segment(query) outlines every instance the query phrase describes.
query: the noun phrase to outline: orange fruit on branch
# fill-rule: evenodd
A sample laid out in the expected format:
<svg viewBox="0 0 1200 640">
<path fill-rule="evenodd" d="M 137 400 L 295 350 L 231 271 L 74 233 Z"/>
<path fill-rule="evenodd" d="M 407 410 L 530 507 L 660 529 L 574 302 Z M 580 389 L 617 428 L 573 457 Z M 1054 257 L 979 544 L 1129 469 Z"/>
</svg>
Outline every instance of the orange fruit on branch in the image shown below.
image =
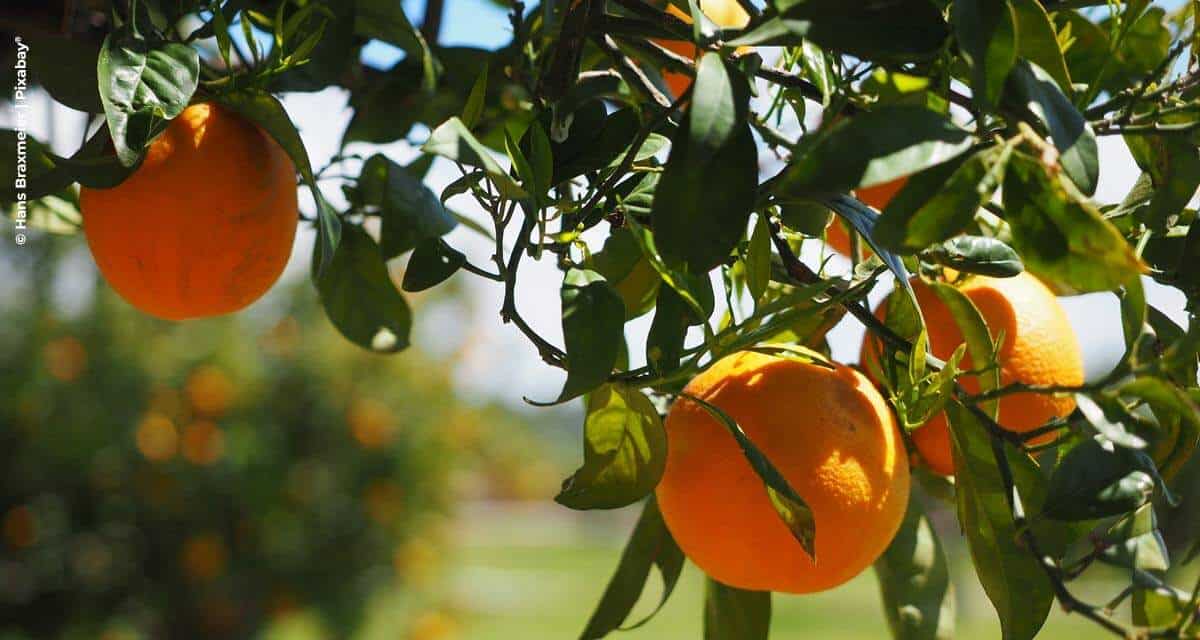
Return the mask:
<svg viewBox="0 0 1200 640">
<path fill-rule="evenodd" d="M 132 305 L 156 317 L 177 320 L 228 313 L 245 307 L 266 292 L 282 272 L 291 253 L 298 217 L 295 170 L 285 151 L 255 124 L 214 103 L 189 105 L 150 146 L 143 162 L 127 180 L 112 189 L 81 188 L 80 202 L 85 235 L 99 270 L 112 287 Z"/>
<path fill-rule="evenodd" d="M 740 352 L 717 362 L 689 383 L 684 391 L 729 413 L 811 508 L 816 526 L 816 563 L 802 548 L 772 506 L 763 483 L 744 456 L 731 433 L 699 404 L 680 397 L 674 404 L 665 422 L 669 442 L 666 468 L 656 494 L 666 524 L 685 554 L 708 574 L 722 583 L 746 589 L 806 593 L 824 590 L 846 582 L 872 564 L 887 547 L 903 519 L 909 495 L 909 469 L 900 432 L 885 400 L 865 376 L 845 365 L 828 367 L 752 352 Z"/>
<path fill-rule="evenodd" d="M 998 356 L 1001 386 L 1019 382 L 1032 385 L 1080 385 L 1085 380 L 1080 345 L 1063 308 L 1056 297 L 1040 280 L 1026 272 L 1010 278 L 970 276 L 957 287 L 977 306 L 995 341 L 1003 330 L 1004 336 Z M 1010 431 L 1024 432 L 1040 427 L 1052 419 L 1068 415 L 1076 407 L 1072 397 L 1023 392 L 1005 396 L 999 399 L 999 422 Z M 940 359 L 947 359 L 964 339 L 949 309 L 929 286 L 915 278 L 912 283 L 926 323 L 930 352 Z M 919 454 L 931 470 L 943 475 L 953 475 L 954 469 L 949 430 L 944 414 L 939 414 L 914 431 L 912 438 Z M 880 359 L 882 345 L 868 333 L 862 345 L 861 360 L 866 371 L 873 371 Z M 978 393 L 980 388 L 976 376 L 961 376 L 958 381 L 968 393 Z M 959 366 L 964 370 L 976 369 L 967 355 Z M 1036 444 L 1054 439 L 1052 433 L 1031 440 Z M 881 318 L 886 318 L 886 302 L 876 313 Z"/>
</svg>

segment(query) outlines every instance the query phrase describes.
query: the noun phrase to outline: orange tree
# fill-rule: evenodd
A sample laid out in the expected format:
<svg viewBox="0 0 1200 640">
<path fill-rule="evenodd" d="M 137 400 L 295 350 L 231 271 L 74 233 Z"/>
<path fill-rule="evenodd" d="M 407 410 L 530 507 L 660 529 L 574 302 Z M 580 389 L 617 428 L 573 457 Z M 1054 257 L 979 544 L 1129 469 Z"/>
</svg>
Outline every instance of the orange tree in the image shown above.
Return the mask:
<svg viewBox="0 0 1200 640">
<path fill-rule="evenodd" d="M 418 29 L 395 0 L 134 0 L 15 12 L 3 27 L 17 34 L 15 81 L 40 84 L 59 102 L 97 116 L 95 129 L 76 153 L 62 157 L 20 133 L 6 132 L 6 194 L 20 233 L 40 223 L 70 227 L 78 218 L 76 184 L 96 192 L 138 179 L 162 135 L 191 104 L 207 103 L 250 122 L 287 153 L 313 203 L 299 214 L 304 229 L 316 229 L 311 275 L 327 316 L 349 340 L 380 352 L 406 347 L 412 318 L 404 295 L 456 276 L 492 280 L 505 292 L 499 318 L 521 330 L 548 365 L 567 372 L 557 404 L 587 397 L 583 463 L 556 500 L 572 509 L 615 508 L 645 501 L 643 515 L 583 636 L 595 639 L 623 626 L 652 567 L 661 572 L 669 596 L 689 549 L 670 535 L 681 520 L 650 497 L 665 473 L 688 510 L 728 510 L 711 535 L 728 536 L 728 550 L 771 570 L 821 566 L 823 546 L 863 534 L 821 511 L 874 497 L 881 476 L 907 496 L 906 459 L 873 452 L 868 463 L 820 429 L 902 436 L 945 414 L 954 479 L 927 472 L 916 454 L 916 486 L 953 502 L 979 579 L 997 611 L 1006 639 L 1036 636 L 1054 602 L 1120 637 L 1194 637 L 1200 589 L 1167 585 L 1168 556 L 1156 522 L 1195 492 L 1171 482 L 1196 445 L 1200 226 L 1188 205 L 1200 182 L 1197 140 L 1200 76 L 1193 6 L 1095 0 L 736 0 L 748 20 L 717 18 L 740 13 L 691 1 L 563 0 L 532 7 L 507 1 L 513 40 L 493 52 L 440 43 L 443 0 L 428 0 Z M 1017 322 L 994 327 L 967 291 L 972 278 L 1009 278 L 1027 271 L 1060 296 L 1107 291 L 1118 298 L 1126 350 L 1112 370 L 1091 381 L 1046 382 L 1015 377 L 1003 359 Z M 954 610 L 940 547 L 917 501 L 901 517 L 868 529 L 895 540 L 875 561 L 886 615 L 898 638 L 950 637 Z M 825 333 L 847 313 L 881 343 L 875 391 L 850 374 L 790 399 L 764 363 L 760 372 L 683 388 L 713 364 L 744 350 L 793 363 L 795 380 L 823 379 L 810 368 L 830 368 Z M 414 141 L 424 153 L 413 163 L 342 154 L 315 170 L 277 92 L 347 89 L 353 114 L 342 143 Z M 706 638 L 766 638 L 771 594 L 750 589 L 792 584 L 708 583 Z M 523 262 L 548 260 L 560 267 L 563 344 L 554 344 L 524 321 L 514 296 Z M 822 234 L 834 215 L 871 249 L 848 275 L 813 269 L 797 258 L 799 245 Z M 1142 173 L 1120 201 L 1097 202 L 1101 135 L 1122 140 Z M 442 236 L 464 220 L 446 206 L 451 200 L 473 201 L 487 216 L 468 225 L 495 243 L 489 265 L 474 264 Z M 674 476 L 668 453 L 688 441 L 714 442 L 712 428 L 727 436 L 722 473 Z M 1072 582 L 1097 562 L 1121 567 L 1128 581 L 1108 603 L 1088 603 L 1073 594 Z M 926 324 L 911 278 L 933 291 L 963 342 L 939 359 L 927 347 L 951 328 Z M 1048 423 L 1006 428 L 1003 396 L 1054 395 Z M 1187 302 L 1185 327 L 1146 302 L 1145 279 L 1177 289 Z M 624 340 L 625 322 L 653 310 L 643 365 L 631 366 Z M 761 481 L 761 497 L 739 510 L 720 503 L 720 478 Z M 361 48 L 374 39 L 403 49 L 404 59 L 385 71 L 360 64 Z M 187 234 L 164 267 L 175 277 L 202 263 L 202 241 Z M 884 321 L 869 312 L 864 296 L 888 272 L 898 284 Z M 850 194 L 904 178 L 879 212 Z M 754 537 L 762 509 L 773 509 L 793 538 Z M 459 176 L 439 195 L 421 182 L 434 159 Z M 773 439 L 779 419 L 763 407 L 796 414 L 800 439 Z M 189 198 L 216 200 L 224 185 L 200 172 Z M 857 463 L 866 487 L 826 483 Z M 126 226 L 157 212 L 128 198 Z M 399 288 L 388 276 L 387 262 L 409 253 Z M 1181 545 L 1190 561 L 1197 531 L 1175 526 Z M 345 206 L 334 206 L 323 194 L 339 182 Z M 811 440 L 828 449 L 824 458 L 796 449 Z M 738 395 L 760 386 L 784 392 L 747 399 Z M 867 411 L 881 393 L 891 412 Z M 1111 614 L 1128 600 L 1132 617 Z"/>
</svg>

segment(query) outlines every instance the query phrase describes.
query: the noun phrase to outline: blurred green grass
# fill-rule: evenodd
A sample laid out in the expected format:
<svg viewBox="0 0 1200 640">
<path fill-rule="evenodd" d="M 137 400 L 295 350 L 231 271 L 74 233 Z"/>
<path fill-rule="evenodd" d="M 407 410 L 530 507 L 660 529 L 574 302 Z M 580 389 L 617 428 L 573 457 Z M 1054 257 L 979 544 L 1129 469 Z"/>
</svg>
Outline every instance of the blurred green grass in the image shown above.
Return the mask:
<svg viewBox="0 0 1200 640">
<path fill-rule="evenodd" d="M 460 516 L 459 541 L 451 557 L 446 558 L 453 604 L 460 625 L 456 636 L 464 640 L 564 640 L 578 637 L 617 563 L 632 513 L 565 514 L 557 506 L 492 505 L 465 509 Z M 869 571 L 835 590 L 806 596 L 774 595 L 772 639 L 875 640 L 889 637 L 874 577 Z M 614 636 L 630 640 L 695 640 L 702 637 L 703 574 L 690 563 L 668 602 L 658 614 L 642 628 Z M 956 573 L 958 638 L 1001 638 L 994 612 L 976 582 L 966 555 L 956 551 L 952 564 Z M 1079 617 L 1065 615 L 1056 605 L 1039 639 L 1095 638 L 1101 631 Z M 650 585 L 635 611 L 635 618 L 650 611 L 660 592 L 657 574 L 652 574 Z M 1084 591 L 1097 599 L 1107 592 L 1105 584 L 1088 584 Z"/>
</svg>

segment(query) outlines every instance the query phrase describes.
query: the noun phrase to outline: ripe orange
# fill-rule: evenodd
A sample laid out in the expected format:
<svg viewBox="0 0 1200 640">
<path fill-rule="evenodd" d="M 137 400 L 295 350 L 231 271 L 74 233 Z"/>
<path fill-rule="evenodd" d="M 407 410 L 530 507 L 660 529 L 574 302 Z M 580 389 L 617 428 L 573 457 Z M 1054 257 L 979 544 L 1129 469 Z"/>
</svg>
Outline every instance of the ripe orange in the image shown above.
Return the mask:
<svg viewBox="0 0 1200 640">
<path fill-rule="evenodd" d="M 888 404 L 864 375 L 842 364 L 830 368 L 752 352 L 742 352 L 720 360 L 689 383 L 685 391 L 720 408 L 734 418 L 814 512 L 816 563 L 807 555 L 774 510 L 761 481 L 726 428 L 710 416 L 704 408 L 683 398 L 675 402 L 666 420 L 669 446 L 665 473 L 657 489 L 658 502 L 666 524 L 685 553 L 710 576 L 726 584 L 746 589 L 806 593 L 820 591 L 842 584 L 872 564 L 887 547 L 902 521 L 908 500 L 910 477 L 902 439 Z"/>
<path fill-rule="evenodd" d="M 908 178 L 904 176 L 887 182 L 856 190 L 855 194 L 858 199 L 881 212 L 898 192 L 904 187 Z M 849 232 L 840 219 L 835 217 L 826 228 L 826 243 L 837 252 L 843 255 L 851 255 L 851 245 Z M 864 246 L 864 254 L 869 256 L 869 248 Z"/>
<path fill-rule="evenodd" d="M 1079 385 L 1085 380 L 1080 346 L 1063 308 L 1051 291 L 1036 277 L 1024 272 L 1012 278 L 970 277 L 958 287 L 977 306 L 995 340 L 1001 330 L 1005 335 L 998 357 L 1001 368 L 1001 386 L 1017 382 L 1048 385 Z M 1051 419 L 1069 414 L 1076 407 L 1073 398 L 1031 393 L 1019 393 L 1003 397 L 999 402 L 999 422 L 1010 431 L 1023 432 L 1042 426 Z M 964 341 L 949 309 L 925 283 L 914 278 L 913 287 L 927 326 L 930 349 L 934 356 L 945 360 Z M 929 468 L 942 475 L 953 475 L 954 469 L 948 427 L 944 415 L 939 414 L 912 433 L 914 444 Z M 861 360 L 868 371 L 878 362 L 881 346 L 868 335 L 862 345 Z M 977 393 L 980 385 L 974 376 L 962 376 L 959 381 L 967 392 Z M 966 370 L 974 367 L 968 356 L 960 366 Z M 1049 434 L 1032 441 L 1038 443 L 1054 438 Z M 886 304 L 876 312 L 882 319 L 886 314 Z"/>
<path fill-rule="evenodd" d="M 278 279 L 291 253 L 298 217 L 294 167 L 285 152 L 272 138 L 250 122 L 216 104 L 202 103 L 189 106 L 151 145 L 141 166 L 125 182 L 109 190 L 81 188 L 80 201 L 85 234 L 99 269 L 111 286 L 132 305 L 154 316 L 176 320 L 222 314 L 238 310 L 256 300 Z"/>
<path fill-rule="evenodd" d="M 748 24 L 750 17 L 736 0 L 700 0 L 700 10 L 715 24 L 724 28 L 740 28 Z M 663 78 L 674 96 L 679 97 L 690 87 L 693 79 L 690 75 L 671 71 L 663 71 Z M 697 47 L 693 43 L 675 40 L 666 40 L 654 39 L 655 43 L 677 54 L 693 59 L 698 55 Z M 690 24 L 691 16 L 673 5 L 667 4 L 667 12 Z"/>
</svg>

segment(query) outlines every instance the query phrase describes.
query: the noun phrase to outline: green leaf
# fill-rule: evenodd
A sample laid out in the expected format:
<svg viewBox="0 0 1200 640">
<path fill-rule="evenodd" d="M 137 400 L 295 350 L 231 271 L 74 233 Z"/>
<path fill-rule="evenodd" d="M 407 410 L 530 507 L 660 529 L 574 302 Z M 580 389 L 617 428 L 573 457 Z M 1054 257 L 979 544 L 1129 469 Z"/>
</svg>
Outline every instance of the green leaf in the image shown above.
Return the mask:
<svg viewBox="0 0 1200 640">
<path fill-rule="evenodd" d="M 1098 145 L 1091 127 L 1046 71 L 1026 60 L 1020 60 L 1013 68 L 1006 86 L 1006 100 L 1031 114 L 1049 134 L 1051 141 L 1060 153 L 1059 162 L 1064 172 L 1082 193 L 1089 196 L 1095 193 L 1099 174 Z"/>
<path fill-rule="evenodd" d="M 621 557 L 620 562 L 591 618 L 580 636 L 580 640 L 597 640 L 620 628 L 628 617 L 643 591 L 651 569 L 657 566 L 664 585 L 658 606 L 644 619 L 625 628 L 630 629 L 643 625 L 662 607 L 672 592 L 684 565 L 684 555 L 675 542 L 665 524 L 655 500 L 651 498 L 646 504 Z"/>
<path fill-rule="evenodd" d="M 912 176 L 901 190 L 887 205 L 875 229 L 875 236 L 880 244 L 901 253 L 913 253 L 933 244 L 951 238 L 972 222 L 978 209 L 991 200 L 1002 179 L 1012 147 L 1005 146 L 986 149 L 970 156 L 960 163 L 953 161 L 927 169 Z"/>
<path fill-rule="evenodd" d="M 28 58 L 29 70 L 33 80 L 39 84 L 58 102 L 73 109 L 87 113 L 100 113 L 104 111 L 97 83 L 97 64 L 100 50 L 93 41 L 85 38 L 74 38 L 34 32 L 27 36 L 32 52 Z"/>
<path fill-rule="evenodd" d="M 1024 270 L 1024 266 L 1018 254 L 1004 242 L 992 237 L 965 235 L 952 238 L 930 249 L 926 255 L 938 263 L 962 272 L 1002 278 L 1016 276 Z"/>
<path fill-rule="evenodd" d="M 618 354 L 623 343 L 624 303 L 614 289 L 597 272 L 581 269 L 571 269 L 566 273 L 561 291 L 562 307 L 562 324 L 566 348 L 568 373 L 565 385 L 556 402 L 563 402 L 588 392 L 605 382 L 616 364 Z"/>
<path fill-rule="evenodd" d="M 758 171 L 757 148 L 749 126 L 745 121 L 748 93 L 743 77 L 716 54 L 708 53 L 700 59 L 691 108 L 684 124 L 676 133 L 670 156 L 655 193 L 651 217 L 662 258 L 673 268 L 684 268 L 694 274 L 704 273 L 726 260 L 745 231 L 756 196 Z"/>
<path fill-rule="evenodd" d="M 360 204 L 373 208 L 381 218 L 380 246 L 384 259 L 389 260 L 410 250 L 428 240 L 442 236 L 456 227 L 458 221 L 446 211 L 436 194 L 404 167 L 392 161 L 382 154 L 374 154 L 364 163 L 357 184 L 357 194 Z"/>
<path fill-rule="evenodd" d="M 984 108 L 992 107 L 998 103 L 1006 79 L 1016 59 L 1017 33 L 1013 8 L 1006 2 L 998 2 L 994 0 L 954 0 L 952 13 L 954 30 L 963 58 L 971 72 L 971 86 L 975 97 Z"/>
<path fill-rule="evenodd" d="M 652 308 L 662 280 L 642 251 L 631 231 L 625 228 L 619 228 L 613 230 L 605 241 L 602 249 L 592 256 L 594 270 L 603 276 L 618 293 L 625 305 L 625 317 L 627 321 L 644 314 Z"/>
<path fill-rule="evenodd" d="M 563 485 L 555 501 L 567 507 L 579 510 L 620 508 L 641 500 L 653 491 L 662 475 L 666 464 L 667 443 L 662 421 L 652 403 L 640 392 L 620 384 L 606 384 L 596 389 L 588 396 L 584 435 L 584 464 Z"/>
<path fill-rule="evenodd" d="M 704 640 L 768 640 L 771 612 L 771 592 L 744 590 L 728 586 L 710 578 L 706 582 L 706 588 L 704 612 Z"/>
<path fill-rule="evenodd" d="M 528 194 L 493 157 L 491 152 L 472 135 L 464 123 L 457 117 L 452 117 L 435 129 L 422 147 L 422 151 L 444 157 L 458 163 L 483 169 L 504 196 L 514 199 L 526 198 Z"/>
<path fill-rule="evenodd" d="M 405 14 L 401 3 L 394 0 L 355 0 L 353 21 L 355 34 L 368 39 L 377 39 L 398 46 L 411 56 L 422 60 L 425 87 L 431 88 L 435 85 L 439 68 L 427 43 Z"/>
<path fill-rule="evenodd" d="M 1060 292 L 1089 292 L 1115 289 L 1146 268 L 1119 232 L 1105 220 L 1093 205 L 1054 175 L 1036 159 L 1015 151 L 1006 171 L 1003 194 L 1006 217 L 1013 233 L 1013 244 L 1029 270 Z"/>
<path fill-rule="evenodd" d="M 483 113 L 486 95 L 489 68 L 486 64 L 478 75 L 465 104 L 462 111 L 461 120 L 468 129 L 473 128 L 478 122 Z"/>
<path fill-rule="evenodd" d="M 894 640 L 951 640 L 955 635 L 955 598 L 949 575 L 945 554 L 936 533 L 916 499 L 911 499 L 903 523 L 886 550 L 874 564 L 874 571 L 879 584 L 885 613 Z"/>
<path fill-rule="evenodd" d="M 648 331 L 646 347 L 646 361 L 656 373 L 662 374 L 677 369 L 680 363 L 691 312 L 687 303 L 673 287 L 659 287 L 655 308 L 655 313 Z"/>
<path fill-rule="evenodd" d="M 951 285 L 935 281 L 931 286 L 932 290 L 950 312 L 955 324 L 963 336 L 969 360 L 962 366 L 974 369 L 980 369 L 991 363 L 995 349 L 995 343 L 984 318 L 972 300 L 959 289 Z M 995 367 L 977 377 L 981 392 L 992 391 L 1000 386 L 1000 367 Z M 990 402 L 981 405 L 994 419 L 997 403 Z"/>
<path fill-rule="evenodd" d="M 403 290 L 411 292 L 422 291 L 437 285 L 449 278 L 466 263 L 465 255 L 451 247 L 441 237 L 433 237 L 425 240 L 416 246 L 407 264 L 401 286 Z"/>
<path fill-rule="evenodd" d="M 313 270 L 315 278 L 323 275 L 330 265 L 341 238 L 341 221 L 320 193 L 305 146 L 294 124 L 277 98 L 267 92 L 255 89 L 247 89 L 219 95 L 220 103 L 260 126 L 284 149 L 312 193 L 317 209 L 317 242 L 314 248 Z"/>
<path fill-rule="evenodd" d="M 1036 0 L 1007 0 L 1016 19 L 1018 55 L 1046 71 L 1055 81 L 1063 92 L 1070 96 L 1072 89 L 1071 78 L 1059 44 L 1056 30 L 1042 4 Z"/>
<path fill-rule="evenodd" d="M 842 120 L 835 124 L 782 173 L 773 191 L 784 199 L 843 192 L 887 182 L 947 161 L 966 151 L 972 143 L 971 135 L 953 123 L 948 116 L 924 108 L 904 105 L 883 108 Z"/>
<path fill-rule="evenodd" d="M 393 353 L 408 347 L 411 324 L 411 314 L 407 304 L 393 282 L 377 245 L 361 227 L 351 225 L 343 228 L 341 241 L 325 273 L 316 278 L 316 286 L 327 315 L 335 327 L 348 339 L 356 344 L 380 353 Z"/>
<path fill-rule="evenodd" d="M 1125 137 L 1125 141 L 1139 167 L 1145 171 L 1151 182 L 1153 196 L 1146 204 L 1135 211 L 1136 218 L 1161 235 L 1177 223 L 1178 219 L 1200 186 L 1200 154 L 1195 143 L 1184 135 L 1139 136 L 1131 135 Z M 1187 115 L 1173 120 L 1187 121 L 1195 116 Z"/>
<path fill-rule="evenodd" d="M 1047 497 L 1042 510 L 1047 517 L 1058 520 L 1087 520 L 1127 513 L 1146 503 L 1154 491 L 1154 479 L 1142 471 L 1126 449 L 1090 439 L 1072 448 L 1059 462 L 1050 478 Z"/>
<path fill-rule="evenodd" d="M 795 491 L 779 471 L 753 442 L 732 417 L 721 409 L 702 399 L 683 392 L 677 401 L 686 400 L 698 404 L 733 435 L 747 460 L 755 472 L 762 480 L 771 503 L 792 534 L 810 557 L 816 562 L 815 547 L 816 525 L 812 510 L 803 499 Z"/>
<path fill-rule="evenodd" d="M 551 140 L 551 148 L 554 165 L 552 184 L 558 184 L 577 176 L 604 168 L 617 161 L 636 135 L 641 125 L 637 113 L 631 109 L 622 109 L 609 114 L 601 100 L 589 100 L 572 113 L 566 138 L 560 141 Z M 544 129 L 552 125 L 548 112 L 542 122 Z"/>
<path fill-rule="evenodd" d="M 1167 548 L 1157 525 L 1154 506 L 1150 504 L 1144 504 L 1135 511 L 1112 525 L 1100 541 L 1106 548 L 1101 558 L 1109 564 L 1148 571 L 1167 571 L 1170 567 Z"/>
<path fill-rule="evenodd" d="M 133 166 L 140 158 L 145 147 L 166 128 L 168 122 L 179 115 L 187 106 L 198 85 L 199 77 L 199 57 L 195 50 L 183 44 L 148 41 L 127 25 L 106 36 L 99 53 L 96 70 L 99 84 L 99 94 L 117 156 L 125 166 Z"/>
<path fill-rule="evenodd" d="M 769 44 L 789 46 L 800 44 L 800 39 L 807 38 L 827 50 L 849 54 L 862 59 L 894 63 L 920 61 L 932 58 L 941 50 L 949 34 L 949 29 L 937 7 L 931 2 L 914 2 L 910 0 L 880 0 L 864 3 L 847 3 L 836 0 L 775 0 L 771 3 L 781 15 Z"/>
<path fill-rule="evenodd" d="M 911 297 L 912 293 L 907 270 L 899 257 L 881 244 L 875 237 L 875 227 L 882 217 L 872 209 L 855 198 L 843 194 L 839 194 L 829 198 L 821 199 L 822 203 L 831 209 L 850 225 L 868 244 L 875 253 L 893 273 L 901 284 L 900 288 Z"/>
<path fill-rule="evenodd" d="M 762 299 L 770 279 L 771 263 L 771 243 L 769 226 L 765 215 L 760 214 L 752 232 L 745 257 L 747 285 L 751 295 L 756 302 Z"/>
<path fill-rule="evenodd" d="M 1055 599 L 1051 584 L 1034 557 L 1017 542 L 1017 532 L 1008 500 L 1030 495 L 1030 487 L 1017 485 L 1018 492 L 1010 498 L 993 455 L 993 445 L 985 428 L 966 408 L 954 401 L 945 406 L 952 437 L 959 522 L 967 539 L 978 578 L 999 616 L 1004 640 L 1030 640 L 1039 632 Z M 1024 454 L 1004 443 L 1005 450 L 1015 479 L 1039 477 L 1035 464 Z"/>
</svg>

